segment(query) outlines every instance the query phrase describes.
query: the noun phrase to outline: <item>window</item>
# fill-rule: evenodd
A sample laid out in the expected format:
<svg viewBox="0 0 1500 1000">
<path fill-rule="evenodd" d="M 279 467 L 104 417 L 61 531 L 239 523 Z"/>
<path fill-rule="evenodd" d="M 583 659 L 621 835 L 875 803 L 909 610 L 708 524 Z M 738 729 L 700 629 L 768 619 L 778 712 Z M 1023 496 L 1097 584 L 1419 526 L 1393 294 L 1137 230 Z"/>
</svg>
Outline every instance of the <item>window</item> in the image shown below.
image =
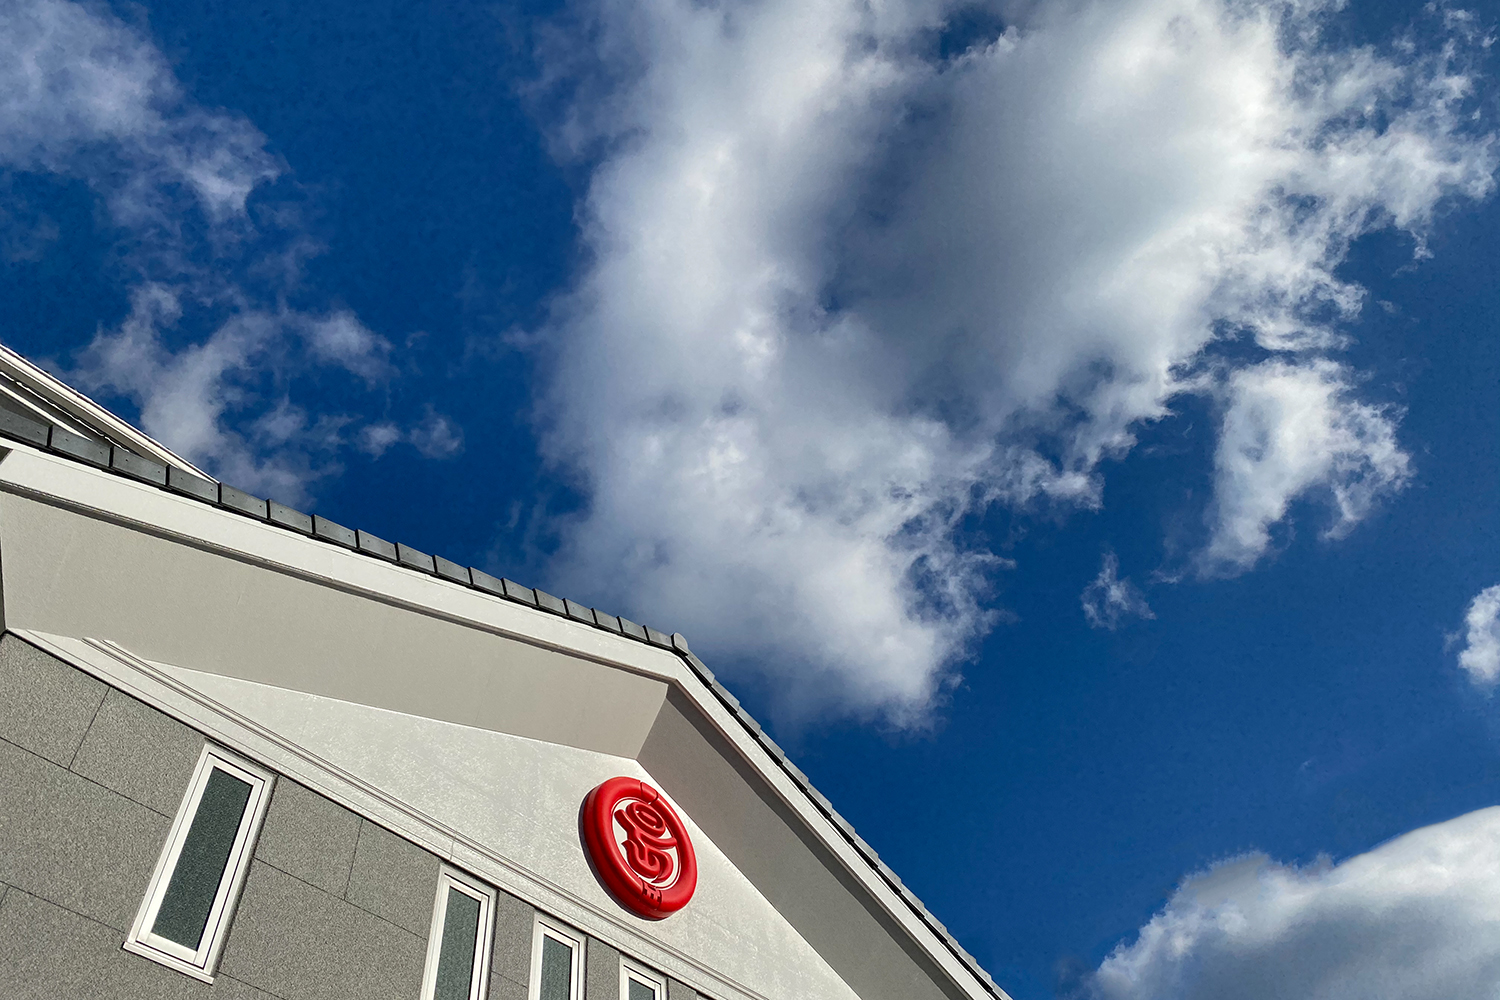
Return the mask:
<svg viewBox="0 0 1500 1000">
<path fill-rule="evenodd" d="M 482 1000 L 488 980 L 487 971 L 490 958 L 495 890 L 456 870 L 444 866 L 441 872 L 429 938 L 427 960 L 421 996 L 423 1000 Z"/>
<path fill-rule="evenodd" d="M 620 1000 L 666 1000 L 666 992 L 664 982 L 654 974 L 650 973 L 622 958 L 621 971 Z"/>
<path fill-rule="evenodd" d="M 124 948 L 199 979 L 212 983 L 215 965 L 248 867 L 255 838 L 269 800 L 273 776 L 268 772 L 221 749 L 205 745 Z"/>
<path fill-rule="evenodd" d="M 580 1000 L 584 947 L 583 938 L 538 914 L 534 935 L 529 1000 Z"/>
</svg>

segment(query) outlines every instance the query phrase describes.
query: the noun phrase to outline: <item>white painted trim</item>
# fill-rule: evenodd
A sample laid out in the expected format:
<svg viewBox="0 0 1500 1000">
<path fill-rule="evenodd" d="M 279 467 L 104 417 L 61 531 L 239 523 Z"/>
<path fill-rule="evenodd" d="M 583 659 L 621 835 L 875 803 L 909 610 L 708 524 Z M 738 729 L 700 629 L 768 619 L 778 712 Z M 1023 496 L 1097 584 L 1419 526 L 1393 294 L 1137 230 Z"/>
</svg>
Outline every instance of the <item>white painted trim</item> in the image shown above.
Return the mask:
<svg viewBox="0 0 1500 1000">
<path fill-rule="evenodd" d="M 97 434 L 124 443 L 142 455 L 168 465 L 173 465 L 207 479 L 213 479 L 191 463 L 86 396 L 51 375 L 8 347 L 0 344 L 0 372 Z M 53 416 L 42 414 L 46 422 L 57 422 Z M 29 409 L 37 409 L 27 403 Z"/>
<path fill-rule="evenodd" d="M 59 408 L 52 410 L 45 409 L 12 386 L 20 384 L 7 381 L 0 381 L 0 393 L 16 405 L 24 409 L 33 419 L 45 424 L 49 423 L 56 424 L 71 432 L 90 439 L 97 439 L 100 433 Z"/>
<path fill-rule="evenodd" d="M 571 962 L 568 1000 L 582 1000 L 586 945 L 586 937 L 537 911 L 535 919 L 528 989 L 528 1000 L 540 1000 L 541 976 L 544 939 L 549 937 L 570 948 Z"/>
<path fill-rule="evenodd" d="M 211 984 L 216 965 L 252 857 L 254 844 L 266 812 L 274 782 L 274 774 L 222 748 L 206 742 L 128 936 L 124 949 Z M 195 950 L 151 933 L 211 774 L 218 769 L 251 785 L 251 791 L 200 941 Z"/>
<path fill-rule="evenodd" d="M 434 999 L 443 939 L 449 891 L 457 891 L 478 901 L 480 906 L 469 995 L 469 1000 L 484 1000 L 489 980 L 489 968 L 493 939 L 494 910 L 497 897 L 496 890 L 464 872 L 444 864 L 440 872 L 428 942 L 428 947 L 420 998 L 424 1000 Z"/>
<path fill-rule="evenodd" d="M 620 989 L 619 1000 L 631 1000 L 629 987 L 632 981 L 645 986 L 653 991 L 653 1000 L 667 1000 L 665 980 L 622 955 L 620 965 Z"/>
</svg>

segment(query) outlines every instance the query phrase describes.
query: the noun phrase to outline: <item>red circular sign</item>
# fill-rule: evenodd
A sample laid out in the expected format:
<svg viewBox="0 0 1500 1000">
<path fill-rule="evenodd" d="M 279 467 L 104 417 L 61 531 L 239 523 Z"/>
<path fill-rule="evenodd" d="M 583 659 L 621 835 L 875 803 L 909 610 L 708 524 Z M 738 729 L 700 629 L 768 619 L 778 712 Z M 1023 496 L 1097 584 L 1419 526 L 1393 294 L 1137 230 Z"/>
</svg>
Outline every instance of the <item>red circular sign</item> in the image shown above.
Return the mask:
<svg viewBox="0 0 1500 1000">
<path fill-rule="evenodd" d="M 652 786 L 633 778 L 615 776 L 593 789 L 583 801 L 582 832 L 587 851 L 602 881 L 624 906 L 641 916 L 659 920 L 682 908 L 692 896 L 697 882 L 696 858 L 684 824 L 670 804 Z"/>
</svg>

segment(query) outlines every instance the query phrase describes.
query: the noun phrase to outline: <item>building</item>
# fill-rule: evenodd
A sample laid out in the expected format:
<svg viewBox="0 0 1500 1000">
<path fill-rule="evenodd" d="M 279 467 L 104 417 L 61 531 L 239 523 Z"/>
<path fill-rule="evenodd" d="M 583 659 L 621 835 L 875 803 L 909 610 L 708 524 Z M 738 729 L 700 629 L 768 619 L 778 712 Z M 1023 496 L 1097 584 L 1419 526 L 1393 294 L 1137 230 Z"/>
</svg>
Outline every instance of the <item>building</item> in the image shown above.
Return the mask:
<svg viewBox="0 0 1500 1000">
<path fill-rule="evenodd" d="M 491 1000 L 1004 1000 L 1004 995 L 690 652 L 685 640 L 250 495 L 219 482 L 13 353 L 0 349 L 0 989 L 3 998 L 318 998 Z"/>
</svg>

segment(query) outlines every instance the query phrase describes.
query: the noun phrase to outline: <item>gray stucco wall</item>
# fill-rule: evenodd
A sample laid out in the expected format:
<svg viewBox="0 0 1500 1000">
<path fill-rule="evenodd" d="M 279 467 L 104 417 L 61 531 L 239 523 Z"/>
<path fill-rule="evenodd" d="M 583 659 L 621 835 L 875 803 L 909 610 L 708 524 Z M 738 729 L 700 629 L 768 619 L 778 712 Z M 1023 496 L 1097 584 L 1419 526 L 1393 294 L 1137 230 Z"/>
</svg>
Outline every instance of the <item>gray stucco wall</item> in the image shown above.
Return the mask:
<svg viewBox="0 0 1500 1000">
<path fill-rule="evenodd" d="M 608 944 L 593 938 L 588 938 L 585 947 L 584 993 L 586 1000 L 619 1000 L 620 953 Z"/>
<path fill-rule="evenodd" d="M 316 1000 L 357 996 L 365 1000 L 412 1000 L 418 995 L 440 864 L 435 856 L 283 776 L 278 778 L 213 986 L 204 984 L 121 949 L 204 742 L 197 732 L 9 635 L 0 638 L 0 996 L 7 1000 L 201 998 Z M 490 995 L 498 1000 L 524 999 L 531 955 L 532 907 L 501 892 L 498 906 Z"/>
<path fill-rule="evenodd" d="M 491 1000 L 524 1000 L 529 987 L 529 973 L 536 913 L 530 905 L 501 891 L 498 895 L 489 996 Z"/>
</svg>

